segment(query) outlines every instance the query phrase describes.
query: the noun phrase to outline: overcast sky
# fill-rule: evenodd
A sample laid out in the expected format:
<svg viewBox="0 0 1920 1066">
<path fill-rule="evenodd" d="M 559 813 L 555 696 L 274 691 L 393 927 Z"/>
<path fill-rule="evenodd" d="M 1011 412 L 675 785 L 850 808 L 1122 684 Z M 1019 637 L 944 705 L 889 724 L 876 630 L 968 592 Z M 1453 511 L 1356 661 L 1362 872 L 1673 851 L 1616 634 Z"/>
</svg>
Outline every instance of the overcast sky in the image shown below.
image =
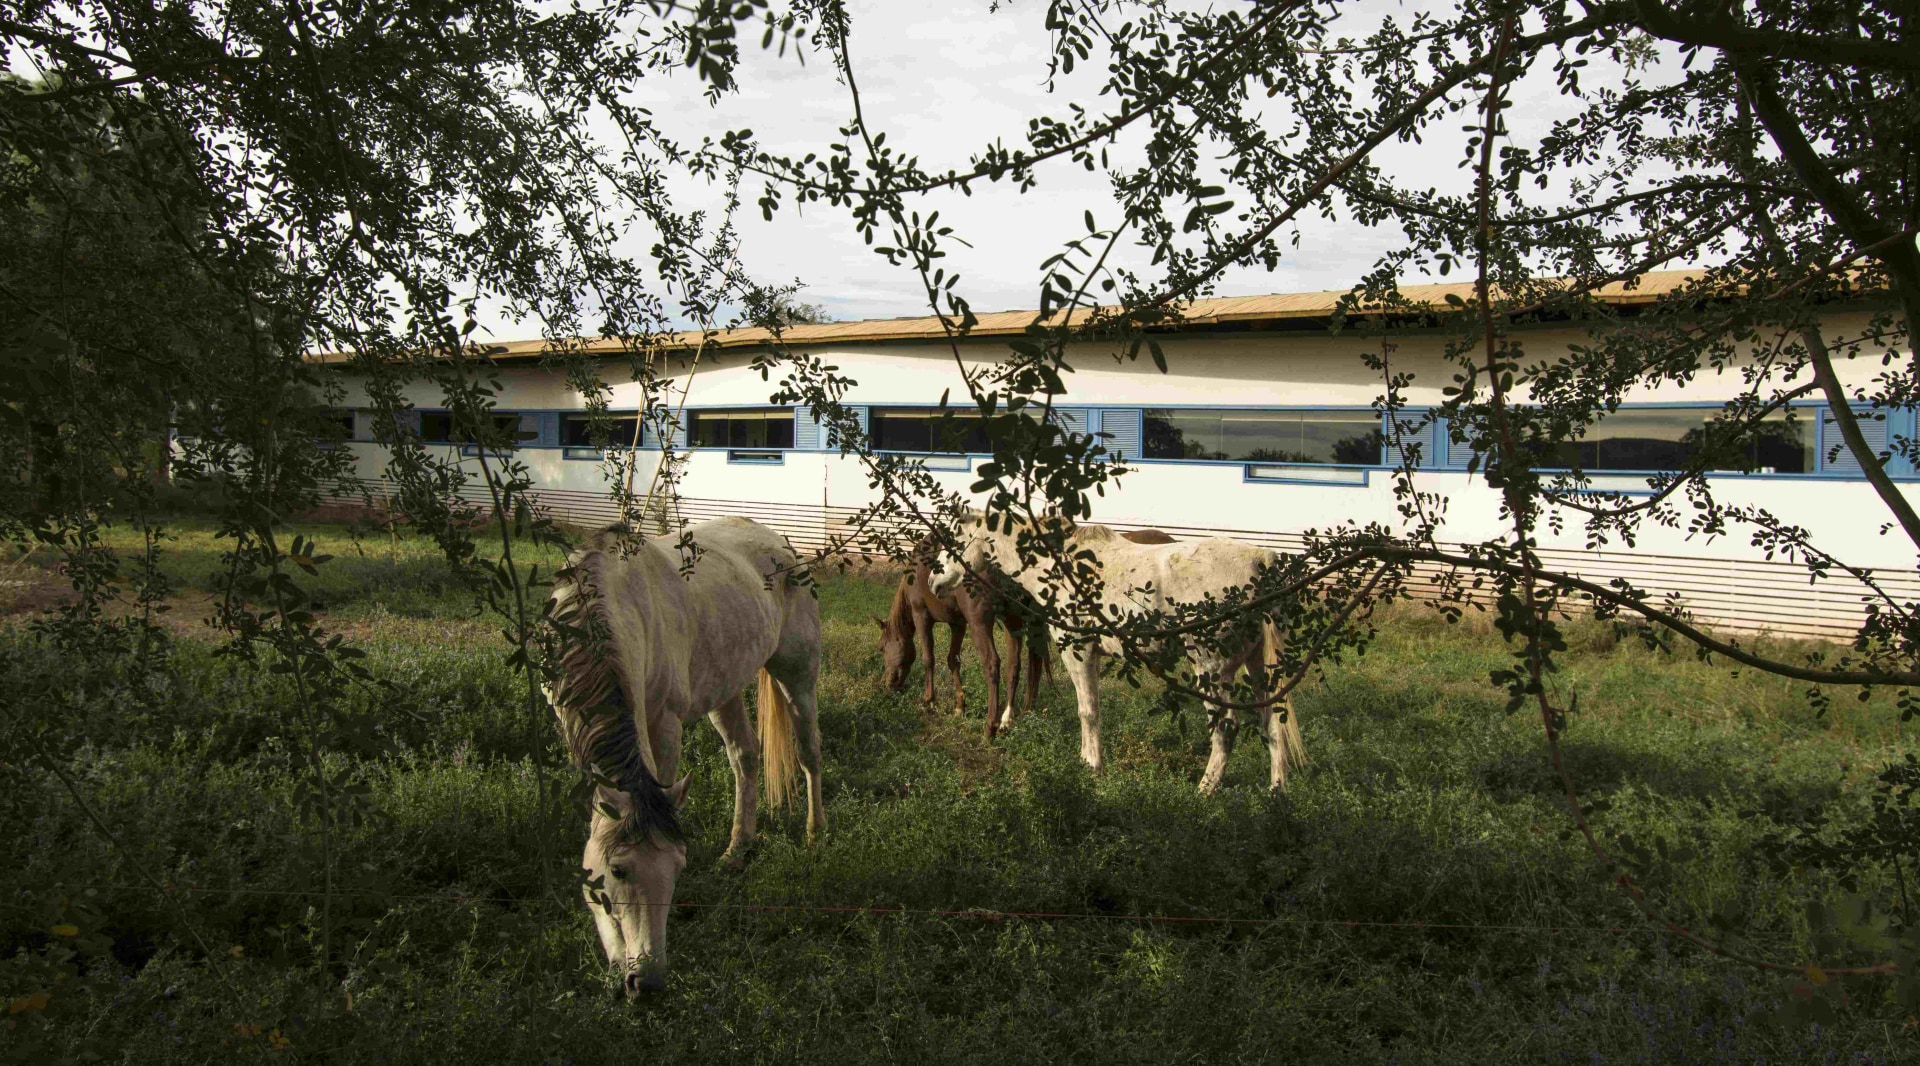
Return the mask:
<svg viewBox="0 0 1920 1066">
<path fill-rule="evenodd" d="M 1079 101 L 1097 116 L 1113 105 L 1095 94 L 1106 72 L 1100 54 L 1050 95 L 1045 84 L 1048 43 L 1041 0 L 963 0 L 905 3 L 894 0 L 850 0 L 854 17 L 851 47 L 868 123 L 933 172 L 959 167 L 994 139 L 1022 148 L 1030 117 L 1066 114 L 1069 101 Z M 936 210 L 972 247 L 950 246 L 949 268 L 964 275 L 960 290 L 978 311 L 1034 308 L 1041 261 L 1084 232 L 1083 213 L 1091 209 L 1102 224 L 1119 218 L 1104 177 L 1063 161 L 1042 169 L 1039 188 L 1021 195 L 1006 184 L 976 183 L 972 197 L 946 191 L 924 197 L 916 206 L 923 212 Z M 759 50 L 757 32 L 741 38 L 745 55 L 738 91 L 709 106 L 691 72 L 648 80 L 641 98 L 664 128 L 688 146 L 727 130 L 751 128 L 765 148 L 784 155 L 825 154 L 851 113 L 849 95 L 824 57 L 810 51 L 806 64 Z M 845 211 L 814 204 L 801 213 L 788 206 L 770 222 L 761 221 L 753 185 L 740 218 L 746 239 L 744 263 L 762 282 L 803 282 L 802 298 L 842 320 L 928 314 L 916 275 L 906 267 L 891 267 L 862 242 Z M 1328 222 L 1310 213 L 1300 224 L 1301 239 L 1276 270 L 1242 269 L 1222 278 L 1217 294 L 1234 295 L 1347 288 L 1396 242 L 1397 230 L 1369 231 L 1346 221 Z M 1460 167 L 1464 117 L 1445 120 L 1424 145 L 1389 145 L 1374 157 L 1403 182 L 1463 191 L 1470 178 Z M 1509 122 L 1517 139 L 1528 140 L 1567 110 L 1543 69 L 1516 87 Z M 1429 0 L 1355 0 L 1343 13 L 1340 35 L 1361 38 L 1382 15 L 1404 20 Z M 681 209 L 719 206 L 717 188 L 681 179 L 673 190 Z M 482 328 L 499 340 L 537 335 L 537 327 L 510 322 L 482 307 Z M 636 232 L 627 243 L 627 254 L 644 259 L 652 236 Z M 1596 57 L 1588 77 L 1605 76 Z M 1214 0 L 1251 8 L 1247 0 Z"/>
<path fill-rule="evenodd" d="M 1048 42 L 1040 0 L 1015 0 L 992 12 L 988 0 L 958 0 L 929 4 L 853 0 L 852 53 L 868 123 L 932 171 L 961 166 L 992 139 L 1021 147 L 1030 117 L 1065 114 L 1068 100 L 1078 100 L 1096 113 L 1113 105 L 1094 96 L 1106 71 L 1100 55 L 1051 95 L 1045 83 Z M 937 210 L 973 247 L 953 247 L 950 264 L 964 275 L 961 290 L 979 311 L 1037 307 L 1038 264 L 1084 231 L 1083 212 L 1090 208 L 1101 223 L 1119 218 L 1104 176 L 1063 162 L 1043 169 L 1040 187 L 1022 196 L 1006 184 L 976 184 L 974 194 L 935 193 L 918 204 L 922 211 Z M 844 211 L 815 204 L 802 214 L 786 209 L 767 224 L 753 207 L 743 211 L 747 263 L 763 281 L 802 281 L 807 287 L 801 297 L 844 319 L 928 314 L 916 276 L 905 267 L 890 267 L 862 243 Z M 848 92 L 820 55 L 805 65 L 758 51 L 752 39 L 737 93 L 712 106 L 686 100 L 690 78 L 664 82 L 651 90 L 659 121 L 689 143 L 730 129 L 751 128 L 768 150 L 795 156 L 826 151 L 851 113 Z M 1245 268 L 1224 277 L 1217 294 L 1236 295 L 1348 288 L 1394 244 L 1399 233 L 1309 217 L 1300 224 L 1301 240 L 1274 272 Z M 1375 157 L 1404 180 L 1461 192 L 1471 179 L 1461 168 L 1464 119 L 1418 145 L 1388 145 Z M 1567 112 L 1544 68 L 1516 87 L 1509 122 L 1516 137 L 1526 141 Z M 1383 14 L 1405 21 L 1419 5 L 1391 0 L 1361 0 L 1340 28 L 1343 36 L 1362 37 Z M 678 194 L 684 203 L 718 202 L 714 191 L 688 185 Z M 1597 57 L 1589 76 L 1605 68 Z"/>
<path fill-rule="evenodd" d="M 855 0 L 851 49 L 868 123 L 933 171 L 964 166 L 971 155 L 998 137 L 1010 147 L 1024 147 L 1028 119 L 1044 114 L 1065 115 L 1069 98 L 1098 112 L 1103 102 L 1093 96 L 1105 71 L 1099 57 L 1050 96 L 1045 83 L 1048 43 L 1041 1 L 1018 0 L 991 12 L 987 0 L 962 0 L 925 4 Z M 972 247 L 952 246 L 950 262 L 964 277 L 961 290 L 979 311 L 1037 307 L 1038 265 L 1070 239 L 1084 234 L 1083 212 L 1091 208 L 1101 224 L 1119 218 L 1104 175 L 1063 162 L 1043 170 L 1040 187 L 1020 195 L 1008 184 L 978 183 L 970 197 L 951 192 L 924 197 L 921 211 L 936 210 Z M 743 213 L 748 263 L 763 281 L 803 281 L 803 297 L 842 319 L 928 314 L 914 272 L 888 264 L 864 245 L 845 211 L 815 204 L 801 214 L 786 209 L 766 224 L 754 208 Z M 826 149 L 851 113 L 848 93 L 824 58 L 814 54 L 805 65 L 752 50 L 735 93 L 713 107 L 686 104 L 687 78 L 658 87 L 657 119 L 689 142 L 727 129 L 751 128 L 769 151 L 796 156 Z M 1348 287 L 1388 246 L 1388 235 L 1316 222 L 1303 227 L 1305 241 L 1275 272 L 1241 271 L 1227 277 L 1219 290 L 1226 295 Z M 717 203 L 713 191 L 683 186 L 681 200 Z"/>
</svg>

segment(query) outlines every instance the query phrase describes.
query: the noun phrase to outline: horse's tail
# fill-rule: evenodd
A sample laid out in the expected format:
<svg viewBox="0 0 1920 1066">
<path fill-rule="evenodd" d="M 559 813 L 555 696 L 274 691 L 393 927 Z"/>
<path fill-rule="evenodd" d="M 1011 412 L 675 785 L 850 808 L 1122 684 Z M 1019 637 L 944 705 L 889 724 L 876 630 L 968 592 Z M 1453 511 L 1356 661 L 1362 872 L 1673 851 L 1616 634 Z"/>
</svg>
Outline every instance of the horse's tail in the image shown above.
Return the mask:
<svg viewBox="0 0 1920 1066">
<path fill-rule="evenodd" d="M 783 807 L 797 788 L 797 769 L 798 761 L 793 719 L 786 693 L 765 668 L 758 673 L 758 730 L 762 753 L 762 770 L 766 799 L 770 807 Z"/>
<path fill-rule="evenodd" d="M 1280 744 L 1281 756 L 1277 763 L 1280 787 L 1284 788 L 1287 770 L 1292 766 L 1301 766 L 1307 762 L 1297 713 L 1289 696 L 1270 709 L 1273 714 L 1284 715 L 1284 719 L 1269 742 Z M 1276 669 L 1280 664 L 1285 644 L 1285 637 L 1271 620 L 1262 622 L 1263 663 L 1268 681 L 1272 683 Z"/>
</svg>

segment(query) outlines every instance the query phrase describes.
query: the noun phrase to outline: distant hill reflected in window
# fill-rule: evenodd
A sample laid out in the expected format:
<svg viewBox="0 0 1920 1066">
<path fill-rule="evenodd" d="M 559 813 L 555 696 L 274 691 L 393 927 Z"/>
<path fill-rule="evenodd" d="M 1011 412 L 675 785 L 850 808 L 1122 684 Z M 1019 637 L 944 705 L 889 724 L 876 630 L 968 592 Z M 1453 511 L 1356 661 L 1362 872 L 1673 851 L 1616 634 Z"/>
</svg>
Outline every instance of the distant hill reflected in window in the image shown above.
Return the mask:
<svg viewBox="0 0 1920 1066">
<path fill-rule="evenodd" d="M 1380 420 L 1370 411 L 1297 411 L 1269 410 L 1146 409 L 1144 413 L 1144 458 L 1349 465 L 1380 465 L 1384 440 Z"/>
</svg>

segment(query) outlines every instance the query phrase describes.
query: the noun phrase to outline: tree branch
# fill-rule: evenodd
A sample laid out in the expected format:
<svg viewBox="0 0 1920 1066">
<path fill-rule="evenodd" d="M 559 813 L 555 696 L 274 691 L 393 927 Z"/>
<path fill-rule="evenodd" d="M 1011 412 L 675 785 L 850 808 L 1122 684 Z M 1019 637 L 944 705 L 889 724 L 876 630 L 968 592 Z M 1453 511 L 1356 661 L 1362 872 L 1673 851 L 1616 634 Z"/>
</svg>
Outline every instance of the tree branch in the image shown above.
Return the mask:
<svg viewBox="0 0 1920 1066">
<path fill-rule="evenodd" d="M 1920 53 L 1905 44 L 1854 37 L 1828 37 L 1746 26 L 1727 18 L 1709 20 L 1679 16 L 1654 0 L 1631 0 L 1630 9 L 1649 33 L 1684 45 L 1713 48 L 1730 54 L 1805 62 L 1814 64 L 1906 72 L 1920 71 Z"/>
</svg>

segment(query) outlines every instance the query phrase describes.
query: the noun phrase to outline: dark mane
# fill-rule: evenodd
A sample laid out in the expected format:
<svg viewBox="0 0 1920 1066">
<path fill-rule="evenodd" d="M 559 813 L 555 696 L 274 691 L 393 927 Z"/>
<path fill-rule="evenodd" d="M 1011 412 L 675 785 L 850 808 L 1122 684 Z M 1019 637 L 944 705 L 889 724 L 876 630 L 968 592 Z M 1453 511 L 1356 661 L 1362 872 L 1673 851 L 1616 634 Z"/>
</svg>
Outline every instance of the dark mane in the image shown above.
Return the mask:
<svg viewBox="0 0 1920 1066">
<path fill-rule="evenodd" d="M 590 772 L 600 786 L 614 788 L 628 797 L 627 811 L 600 831 L 604 843 L 613 846 L 636 846 L 656 835 L 676 843 L 684 839 L 675 807 L 648 767 L 639 746 L 626 679 L 620 676 L 614 638 L 598 588 L 598 577 L 607 557 L 599 549 L 579 552 L 567 573 L 554 587 L 552 621 L 566 648 L 552 697 L 572 764 Z"/>
</svg>

